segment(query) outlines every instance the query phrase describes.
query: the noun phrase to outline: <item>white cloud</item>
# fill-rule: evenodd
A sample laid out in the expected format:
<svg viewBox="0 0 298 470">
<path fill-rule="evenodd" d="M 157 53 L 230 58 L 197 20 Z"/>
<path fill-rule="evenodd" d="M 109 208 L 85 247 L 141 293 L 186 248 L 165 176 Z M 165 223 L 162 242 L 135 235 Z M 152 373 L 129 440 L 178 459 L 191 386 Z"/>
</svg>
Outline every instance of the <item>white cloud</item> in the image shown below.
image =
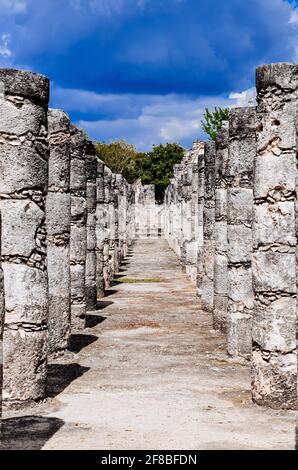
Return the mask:
<svg viewBox="0 0 298 470">
<path fill-rule="evenodd" d="M 256 89 L 257 88 L 253 87 L 248 89 L 241 92 L 232 92 L 229 94 L 229 98 L 236 101 L 234 105 L 234 106 L 239 107 L 251 106 L 255 106 L 256 102 Z"/>
<path fill-rule="evenodd" d="M 0 41 L 0 56 L 2 56 L 4 58 L 8 58 L 12 56 L 12 52 L 9 48 L 9 45 L 10 35 L 6 33 L 4 34 L 2 34 Z"/>
<path fill-rule="evenodd" d="M 251 105 L 250 101 L 254 95 L 254 89 L 249 89 L 239 93 L 230 93 L 229 97 L 221 96 L 196 96 L 174 94 L 162 95 L 112 94 L 99 94 L 83 90 L 65 89 L 58 87 L 54 87 L 52 93 L 52 106 L 62 108 L 71 113 L 81 113 L 89 117 L 80 119 L 75 123 L 88 132 L 91 138 L 107 141 L 118 139 L 124 139 L 135 145 L 140 150 L 147 150 L 154 144 L 170 142 L 180 142 L 188 147 L 193 140 L 205 137 L 201 127 L 201 121 L 206 107 L 212 110 L 215 106 L 226 107 Z"/>
<path fill-rule="evenodd" d="M 295 10 L 291 11 L 289 21 L 290 24 L 298 24 L 298 9 L 293 9 Z"/>
<path fill-rule="evenodd" d="M 1 13 L 16 14 L 24 13 L 26 10 L 27 6 L 27 2 L 24 0 L 0 0 L 0 7 Z"/>
</svg>

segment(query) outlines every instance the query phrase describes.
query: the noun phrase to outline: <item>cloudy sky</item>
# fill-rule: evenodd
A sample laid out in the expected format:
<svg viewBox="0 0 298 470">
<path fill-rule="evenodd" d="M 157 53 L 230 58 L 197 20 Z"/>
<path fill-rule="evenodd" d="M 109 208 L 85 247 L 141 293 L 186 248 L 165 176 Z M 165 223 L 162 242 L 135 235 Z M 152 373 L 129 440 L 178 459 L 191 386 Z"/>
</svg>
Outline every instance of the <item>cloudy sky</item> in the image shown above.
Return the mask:
<svg viewBox="0 0 298 470">
<path fill-rule="evenodd" d="M 278 0 L 50 0 L 0 0 L 0 67 L 13 67 L 29 69 L 49 76 L 52 82 L 51 106 L 64 108 L 76 123 L 88 131 L 92 138 L 105 141 L 123 138 L 136 145 L 139 150 L 148 149 L 154 143 L 177 141 L 188 147 L 194 139 L 203 137 L 200 121 L 205 107 L 240 105 L 253 102 L 255 66 L 265 63 L 280 61 L 298 61 L 298 4 L 294 1 Z"/>
</svg>

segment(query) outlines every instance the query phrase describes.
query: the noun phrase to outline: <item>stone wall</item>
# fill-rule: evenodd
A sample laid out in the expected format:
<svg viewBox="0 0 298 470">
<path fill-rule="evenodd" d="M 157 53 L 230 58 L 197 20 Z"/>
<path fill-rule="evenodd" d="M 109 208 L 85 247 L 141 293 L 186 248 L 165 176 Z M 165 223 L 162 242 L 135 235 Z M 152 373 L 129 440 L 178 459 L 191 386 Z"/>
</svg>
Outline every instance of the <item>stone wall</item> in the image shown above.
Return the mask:
<svg viewBox="0 0 298 470">
<path fill-rule="evenodd" d="M 258 404 L 278 408 L 297 408 L 297 196 L 297 140 L 298 66 L 280 63 L 257 68 L 257 107 L 231 109 L 229 120 L 218 133 L 216 142 L 206 142 L 204 155 L 191 167 L 189 162 L 191 151 L 187 153 L 181 164 L 174 167 L 174 176 L 165 194 L 165 236 L 189 275 L 193 277 L 189 264 L 197 271 L 197 290 L 202 308 L 211 313 L 214 328 L 226 335 L 228 354 L 233 357 L 238 356 L 251 361 L 252 379 L 252 400 Z M 197 254 L 197 262 L 194 267 L 192 251 L 193 247 Z M 197 220 L 192 223 L 193 215 Z"/>
<path fill-rule="evenodd" d="M 95 146 L 81 130 L 71 124 L 67 115 L 61 110 L 48 110 L 49 82 L 47 78 L 33 73 L 14 70 L 0 69 L 0 241 L 0 411 L 3 398 L 7 406 L 43 399 L 46 395 L 48 356 L 53 353 L 62 353 L 68 348 L 71 333 L 84 328 L 87 311 L 97 308 L 97 299 L 105 295 L 105 291 L 110 285 L 123 257 L 134 240 L 134 190 L 123 178 L 113 174 L 96 155 Z M 3 338 L 3 384 L 2 379 L 2 334 Z"/>
</svg>

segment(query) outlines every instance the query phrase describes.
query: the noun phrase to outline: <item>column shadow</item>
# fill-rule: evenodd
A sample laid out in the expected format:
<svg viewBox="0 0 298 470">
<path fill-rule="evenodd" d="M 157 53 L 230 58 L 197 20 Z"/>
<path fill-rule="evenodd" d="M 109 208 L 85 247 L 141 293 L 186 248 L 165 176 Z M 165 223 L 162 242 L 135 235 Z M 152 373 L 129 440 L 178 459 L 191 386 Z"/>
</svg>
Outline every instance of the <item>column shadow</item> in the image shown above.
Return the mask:
<svg viewBox="0 0 298 470">
<path fill-rule="evenodd" d="M 62 392 L 75 380 L 80 377 L 87 372 L 91 368 L 82 366 L 76 363 L 69 364 L 48 364 L 47 397 L 53 398 L 58 395 Z"/>
<path fill-rule="evenodd" d="M 68 348 L 69 350 L 70 351 L 76 354 L 78 353 L 83 349 L 98 340 L 98 337 L 94 335 L 80 334 L 72 334 L 70 340 L 70 344 Z"/>
<path fill-rule="evenodd" d="M 2 420 L 2 430 L 0 442 L 0 450 L 41 450 L 45 444 L 63 425 L 64 421 L 58 418 L 53 417 L 31 416 L 22 416 L 20 417 L 10 418 Z"/>
</svg>

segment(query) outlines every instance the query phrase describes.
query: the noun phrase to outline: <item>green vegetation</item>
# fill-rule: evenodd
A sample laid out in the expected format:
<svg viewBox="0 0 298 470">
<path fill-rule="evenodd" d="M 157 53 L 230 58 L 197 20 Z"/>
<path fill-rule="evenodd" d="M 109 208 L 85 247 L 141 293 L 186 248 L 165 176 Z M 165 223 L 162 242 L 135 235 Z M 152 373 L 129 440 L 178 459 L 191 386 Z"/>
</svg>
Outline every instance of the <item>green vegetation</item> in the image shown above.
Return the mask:
<svg viewBox="0 0 298 470">
<path fill-rule="evenodd" d="M 114 173 L 120 173 L 126 178 L 129 183 L 132 183 L 140 177 L 143 184 L 155 184 L 156 190 L 156 199 L 162 202 L 164 193 L 173 175 L 173 169 L 174 165 L 180 163 L 184 154 L 184 149 L 178 144 L 174 143 L 170 143 L 163 145 L 154 146 L 150 152 L 137 152 L 135 147 L 123 141 L 116 141 L 108 144 L 101 142 L 97 144 L 97 156 L 108 165 Z"/>
<path fill-rule="evenodd" d="M 229 108 L 220 108 L 215 107 L 214 111 L 210 111 L 206 107 L 203 119 L 201 122 L 203 130 L 208 134 L 211 140 L 215 140 L 218 132 L 221 129 L 223 121 L 229 120 Z"/>
</svg>

